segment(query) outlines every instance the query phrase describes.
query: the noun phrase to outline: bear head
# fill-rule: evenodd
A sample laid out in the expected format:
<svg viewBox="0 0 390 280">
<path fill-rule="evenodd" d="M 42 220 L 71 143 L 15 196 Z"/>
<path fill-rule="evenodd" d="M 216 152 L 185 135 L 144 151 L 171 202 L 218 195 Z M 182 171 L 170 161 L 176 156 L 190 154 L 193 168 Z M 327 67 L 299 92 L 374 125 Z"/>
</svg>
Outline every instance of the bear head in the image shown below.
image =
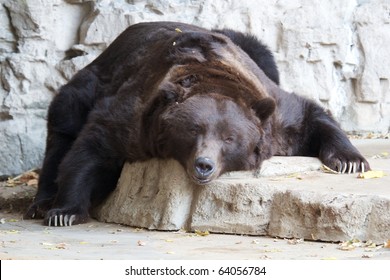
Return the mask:
<svg viewBox="0 0 390 280">
<path fill-rule="evenodd" d="M 173 82 L 162 83 L 157 98 L 151 105 L 144 119 L 145 135 L 142 139 L 150 139 L 145 141 L 151 157 L 170 158 L 175 159 L 181 163 L 190 178 L 197 184 L 207 184 L 225 172 L 258 169 L 265 158 L 269 158 L 270 143 L 264 140 L 264 130 L 269 128 L 269 119 L 275 109 L 275 101 L 268 96 L 258 100 L 251 100 L 249 104 L 240 98 L 241 94 L 237 94 L 240 88 L 226 80 L 206 78 L 198 76 L 190 75 Z M 235 93 L 238 98 L 233 98 Z"/>
<path fill-rule="evenodd" d="M 160 63 L 156 65 L 169 65 L 169 69 L 161 76 L 153 75 L 156 79 L 151 83 L 147 83 L 148 92 L 152 92 L 153 97 L 146 107 L 142 122 L 142 144 L 146 153 L 149 157 L 172 158 L 180 162 L 191 179 L 198 184 L 206 184 L 226 172 L 244 170 L 251 170 L 259 168 L 263 160 L 271 156 L 271 142 L 265 139 L 265 130 L 270 130 L 270 118 L 274 113 L 276 105 L 274 99 L 269 96 L 263 84 L 258 77 L 264 75 L 251 59 L 224 36 L 220 35 L 193 32 L 178 34 L 167 58 L 168 64 Z"/>
</svg>

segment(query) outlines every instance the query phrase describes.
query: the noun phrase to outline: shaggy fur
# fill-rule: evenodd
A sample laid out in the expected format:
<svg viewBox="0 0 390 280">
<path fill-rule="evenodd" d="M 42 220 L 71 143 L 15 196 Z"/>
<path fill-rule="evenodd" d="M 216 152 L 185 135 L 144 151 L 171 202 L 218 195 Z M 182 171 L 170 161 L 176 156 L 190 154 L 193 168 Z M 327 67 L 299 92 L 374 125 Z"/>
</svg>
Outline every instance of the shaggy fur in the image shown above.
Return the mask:
<svg viewBox="0 0 390 280">
<path fill-rule="evenodd" d="M 198 184 L 206 184 L 227 171 L 259 169 L 264 160 L 274 155 L 302 155 L 319 157 L 326 165 L 336 170 L 345 171 L 348 164 L 355 172 L 369 167 L 368 163 L 352 145 L 331 116 L 316 103 L 292 93 L 287 93 L 278 87 L 279 77 L 275 62 L 269 50 L 254 37 L 230 30 L 210 31 L 186 24 L 167 22 L 155 22 L 134 25 L 125 30 L 97 59 L 76 74 L 71 81 L 60 89 L 59 94 L 53 99 L 48 112 L 48 131 L 46 152 L 35 201 L 26 214 L 26 218 L 44 218 L 44 224 L 55 226 L 70 225 L 87 221 L 90 207 L 102 201 L 115 187 L 124 162 L 142 161 L 155 157 L 176 159 L 182 164 L 191 179 Z"/>
</svg>

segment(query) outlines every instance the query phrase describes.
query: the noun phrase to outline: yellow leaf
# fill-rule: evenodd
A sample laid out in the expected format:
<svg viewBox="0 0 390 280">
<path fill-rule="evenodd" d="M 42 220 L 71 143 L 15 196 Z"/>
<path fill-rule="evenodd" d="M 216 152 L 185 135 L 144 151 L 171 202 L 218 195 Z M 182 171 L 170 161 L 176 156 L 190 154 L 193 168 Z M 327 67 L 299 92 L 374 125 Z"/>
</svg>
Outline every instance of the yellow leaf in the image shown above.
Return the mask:
<svg viewBox="0 0 390 280">
<path fill-rule="evenodd" d="M 182 33 L 182 30 L 178 28 L 176 28 L 175 31 L 179 33 Z"/>
<path fill-rule="evenodd" d="M 7 183 L 6 181 L 6 186 L 9 187 L 15 187 L 17 183 L 12 178 L 8 178 Z"/>
<path fill-rule="evenodd" d="M 381 178 L 385 176 L 385 173 L 382 171 L 376 171 L 370 170 L 372 171 L 363 172 L 365 173 L 360 173 L 358 174 L 358 178 L 364 179 Z"/>
<path fill-rule="evenodd" d="M 337 174 L 340 173 L 336 171 L 325 165 L 322 165 L 321 167 L 321 171 L 325 173 Z"/>
<path fill-rule="evenodd" d="M 210 234 L 209 231 L 205 231 L 195 230 L 195 234 L 199 236 L 208 236 Z"/>
</svg>

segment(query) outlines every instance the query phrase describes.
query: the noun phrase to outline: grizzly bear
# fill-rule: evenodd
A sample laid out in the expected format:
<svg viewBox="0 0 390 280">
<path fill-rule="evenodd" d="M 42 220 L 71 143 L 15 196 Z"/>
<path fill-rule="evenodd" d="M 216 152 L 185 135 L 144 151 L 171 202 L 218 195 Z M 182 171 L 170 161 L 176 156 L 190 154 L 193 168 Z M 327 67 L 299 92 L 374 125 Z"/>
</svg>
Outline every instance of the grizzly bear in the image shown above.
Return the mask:
<svg viewBox="0 0 390 280">
<path fill-rule="evenodd" d="M 44 218 L 44 224 L 51 226 L 67 226 L 88 221 L 90 208 L 103 200 L 115 187 L 124 162 L 143 161 L 154 157 L 176 159 L 185 169 L 189 177 L 197 184 L 207 184 L 225 172 L 243 170 L 255 170 L 260 168 L 263 161 L 275 155 L 292 156 L 316 156 L 327 166 L 342 173 L 369 170 L 369 164 L 351 143 L 330 114 L 314 102 L 292 93 L 285 92 L 278 86 L 279 74 L 271 52 L 256 37 L 231 30 L 209 30 L 186 24 L 171 22 L 154 22 L 131 25 L 95 60 L 79 72 L 59 90 L 48 110 L 48 131 L 45 156 L 36 197 L 26 214 L 26 218 Z"/>
</svg>

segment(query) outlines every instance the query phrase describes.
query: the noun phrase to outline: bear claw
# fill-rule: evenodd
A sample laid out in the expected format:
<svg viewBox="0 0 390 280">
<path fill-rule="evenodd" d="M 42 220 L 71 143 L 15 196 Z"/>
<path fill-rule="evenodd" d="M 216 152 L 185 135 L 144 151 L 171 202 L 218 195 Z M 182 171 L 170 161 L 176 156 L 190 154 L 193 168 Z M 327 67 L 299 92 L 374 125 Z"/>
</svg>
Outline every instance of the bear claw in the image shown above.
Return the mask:
<svg viewBox="0 0 390 280">
<path fill-rule="evenodd" d="M 59 215 L 50 216 L 48 222 L 48 226 L 56 226 L 54 227 L 61 226 L 72 226 L 73 223 L 76 219 L 76 215 L 71 215 L 69 218 L 69 215 L 64 215 L 60 214 L 62 215 L 57 216 Z"/>
<path fill-rule="evenodd" d="M 347 162 L 343 163 L 339 162 L 338 171 L 338 173 L 343 174 L 349 173 L 347 174 L 356 173 L 358 170 L 359 164 L 355 162 Z M 363 174 L 365 171 L 365 166 L 364 162 L 361 162 L 360 165 L 360 170 Z"/>
</svg>

